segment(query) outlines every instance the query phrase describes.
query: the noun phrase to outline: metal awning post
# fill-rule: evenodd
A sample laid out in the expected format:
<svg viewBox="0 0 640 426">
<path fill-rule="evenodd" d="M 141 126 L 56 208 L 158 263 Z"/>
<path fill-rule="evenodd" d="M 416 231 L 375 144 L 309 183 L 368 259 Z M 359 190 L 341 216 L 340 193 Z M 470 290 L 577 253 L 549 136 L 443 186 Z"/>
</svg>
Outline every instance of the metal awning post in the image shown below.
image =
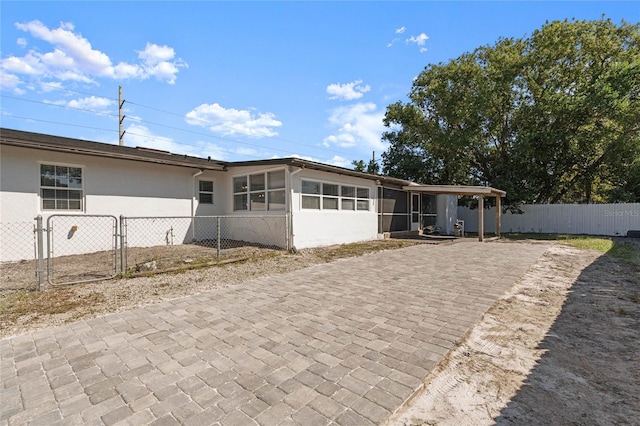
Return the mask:
<svg viewBox="0 0 640 426">
<path fill-rule="evenodd" d="M 502 217 L 501 208 L 501 198 L 498 194 L 498 196 L 496 196 L 496 216 L 495 231 L 496 237 L 500 238 L 501 234 L 501 215 Z"/>
<path fill-rule="evenodd" d="M 479 194 L 478 199 L 478 238 L 481 243 L 484 239 L 484 196 Z"/>
</svg>

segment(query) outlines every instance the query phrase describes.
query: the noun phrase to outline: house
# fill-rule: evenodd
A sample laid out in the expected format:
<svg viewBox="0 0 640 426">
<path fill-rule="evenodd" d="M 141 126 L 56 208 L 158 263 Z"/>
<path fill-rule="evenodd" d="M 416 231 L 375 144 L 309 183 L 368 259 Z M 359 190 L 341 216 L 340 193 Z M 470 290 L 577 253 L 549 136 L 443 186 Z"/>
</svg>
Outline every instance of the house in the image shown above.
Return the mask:
<svg viewBox="0 0 640 426">
<path fill-rule="evenodd" d="M 492 188 L 421 185 L 400 179 L 370 174 L 296 158 L 289 158 L 236 162 L 227 162 L 182 155 L 140 147 L 129 147 L 2 128 L 0 132 L 0 221 L 3 225 L 20 222 L 29 224 L 38 214 L 45 218 L 55 215 L 105 215 L 133 217 L 191 217 L 232 216 L 241 218 L 264 217 L 283 218 L 279 226 L 285 238 L 274 243 L 266 233 L 255 232 L 244 236 L 241 223 L 233 231 L 239 240 L 276 245 L 286 248 L 303 248 L 377 239 L 388 233 L 420 230 L 429 225 L 439 225 L 445 234 L 453 234 L 457 213 L 457 195 L 474 194 L 501 197 L 505 193 Z M 8 260 L 9 252 L 17 257 L 15 248 L 2 247 L 2 260 Z M 176 238 L 186 241 L 189 232 L 196 238 L 195 229 L 184 229 Z M 25 250 L 33 254 L 32 245 Z"/>
</svg>

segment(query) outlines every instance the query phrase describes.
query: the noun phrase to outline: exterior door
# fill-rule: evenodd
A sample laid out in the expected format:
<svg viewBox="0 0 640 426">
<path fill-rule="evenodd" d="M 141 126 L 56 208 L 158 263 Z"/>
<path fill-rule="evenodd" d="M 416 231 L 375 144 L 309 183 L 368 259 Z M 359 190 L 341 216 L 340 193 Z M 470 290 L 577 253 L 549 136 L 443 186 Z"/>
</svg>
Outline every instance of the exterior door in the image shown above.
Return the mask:
<svg viewBox="0 0 640 426">
<path fill-rule="evenodd" d="M 411 230 L 414 231 L 420 230 L 420 210 L 421 206 L 420 199 L 420 193 L 411 193 Z"/>
</svg>

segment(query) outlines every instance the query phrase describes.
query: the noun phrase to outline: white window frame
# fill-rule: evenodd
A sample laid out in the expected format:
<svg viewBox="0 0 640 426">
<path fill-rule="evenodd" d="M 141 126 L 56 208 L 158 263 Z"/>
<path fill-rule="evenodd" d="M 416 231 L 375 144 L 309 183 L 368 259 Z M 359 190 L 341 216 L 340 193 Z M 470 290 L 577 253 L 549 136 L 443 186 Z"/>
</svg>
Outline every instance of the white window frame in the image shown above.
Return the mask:
<svg viewBox="0 0 640 426">
<path fill-rule="evenodd" d="M 56 212 L 63 213 L 67 212 L 71 213 L 84 212 L 86 211 L 85 180 L 85 166 L 76 164 L 54 162 L 42 161 L 38 161 L 38 189 L 37 193 L 39 209 L 42 212 Z M 81 177 L 80 175 L 81 183 L 80 188 L 61 187 L 42 185 L 42 166 L 64 167 L 80 169 Z M 79 192 L 80 196 L 78 199 L 80 203 L 80 209 L 60 208 L 45 208 L 45 200 L 43 196 L 43 190 L 63 190 Z M 54 197 L 54 200 L 57 206 L 58 197 Z"/>
<path fill-rule="evenodd" d="M 210 205 L 214 205 L 214 192 L 215 184 L 214 180 L 210 179 L 199 179 L 198 182 L 198 202 L 199 204 Z M 211 184 L 211 191 L 202 190 L 200 184 L 202 182 L 212 183 Z M 209 202 L 203 202 L 202 199 L 202 194 L 207 194 L 211 196 L 211 201 Z"/>
<path fill-rule="evenodd" d="M 363 211 L 371 211 L 371 188 L 352 184 L 345 184 L 320 180 L 303 178 L 301 179 L 300 202 L 300 210 L 342 211 L 348 211 L 352 212 Z M 303 182 L 307 182 L 320 185 L 319 194 L 303 193 Z M 313 198 L 318 199 L 319 208 L 314 208 L 304 207 L 304 198 Z M 325 195 L 324 185 L 338 186 L 338 195 Z M 325 208 L 325 199 L 337 200 L 337 208 Z M 343 188 L 353 188 L 353 196 L 347 196 L 343 195 Z M 353 208 L 343 209 L 343 201 L 353 201 Z M 358 190 L 366 190 L 369 196 L 366 198 L 359 196 Z M 361 207 L 365 201 L 367 209 Z"/>
<path fill-rule="evenodd" d="M 273 169 L 243 173 L 232 176 L 232 203 L 234 212 L 246 212 L 286 211 L 286 187 L 287 174 L 285 168 Z M 269 173 L 281 172 L 284 174 L 283 187 L 270 188 Z M 251 202 L 251 195 L 264 194 L 264 209 L 253 209 Z M 251 176 L 263 175 L 264 179 L 264 188 L 255 190 L 251 188 Z M 280 193 L 281 191 L 284 196 L 284 201 L 279 209 L 271 206 L 271 198 L 275 198 L 275 193 Z M 242 191 L 235 191 L 235 180 L 238 178 L 246 178 L 246 189 Z M 247 201 L 245 209 L 236 209 L 236 196 L 242 196 L 246 196 Z"/>
</svg>

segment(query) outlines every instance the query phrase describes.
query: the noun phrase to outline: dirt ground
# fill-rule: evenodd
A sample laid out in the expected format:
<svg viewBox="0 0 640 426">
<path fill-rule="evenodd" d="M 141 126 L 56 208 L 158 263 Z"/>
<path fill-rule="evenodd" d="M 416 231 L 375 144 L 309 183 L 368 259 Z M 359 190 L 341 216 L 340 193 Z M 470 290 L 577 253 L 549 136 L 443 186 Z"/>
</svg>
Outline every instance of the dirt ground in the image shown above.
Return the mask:
<svg viewBox="0 0 640 426">
<path fill-rule="evenodd" d="M 468 335 L 465 341 L 450 354 L 427 379 L 423 391 L 388 421 L 389 425 L 491 425 L 495 424 L 544 425 L 640 425 L 640 268 L 592 250 L 580 250 L 558 244 L 553 246 L 509 292 L 498 301 Z"/>
<path fill-rule="evenodd" d="M 231 259 L 254 257 L 282 250 L 226 240 L 218 258 L 215 245 L 180 244 L 165 246 L 143 247 L 131 247 L 126 250 L 126 256 L 127 274 L 131 275 L 141 270 L 145 271 L 154 270 L 159 272 L 164 270 L 187 269 L 207 263 L 214 263 Z M 55 285 L 63 285 L 93 280 L 107 279 L 116 275 L 120 272 L 120 251 L 102 251 L 85 254 L 54 257 L 49 264 L 46 260 L 42 263 L 44 270 L 49 271 L 48 280 Z M 17 262 L 5 262 L 0 265 L 0 290 L 37 289 L 36 260 L 24 260 Z"/>
</svg>

